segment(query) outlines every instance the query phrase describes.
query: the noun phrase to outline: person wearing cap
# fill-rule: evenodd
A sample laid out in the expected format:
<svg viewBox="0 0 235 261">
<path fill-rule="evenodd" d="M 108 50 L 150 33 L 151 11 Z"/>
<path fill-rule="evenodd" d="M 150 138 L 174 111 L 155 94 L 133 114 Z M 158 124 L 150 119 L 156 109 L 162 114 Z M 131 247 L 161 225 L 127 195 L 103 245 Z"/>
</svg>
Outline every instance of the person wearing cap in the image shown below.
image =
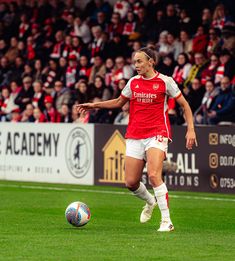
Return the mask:
<svg viewBox="0 0 235 261">
<path fill-rule="evenodd" d="M 60 122 L 60 116 L 59 114 L 53 106 L 53 97 L 49 95 L 46 95 L 44 99 L 45 109 L 43 113 L 45 116 L 46 121 L 49 122 L 54 122 L 52 123 Z"/>
</svg>

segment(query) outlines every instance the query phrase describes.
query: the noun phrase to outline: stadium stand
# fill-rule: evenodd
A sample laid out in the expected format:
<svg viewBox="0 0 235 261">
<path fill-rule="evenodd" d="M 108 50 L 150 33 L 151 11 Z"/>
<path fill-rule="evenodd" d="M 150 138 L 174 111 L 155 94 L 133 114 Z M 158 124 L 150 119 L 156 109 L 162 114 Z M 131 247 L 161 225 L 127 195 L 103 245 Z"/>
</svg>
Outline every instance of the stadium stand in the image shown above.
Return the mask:
<svg viewBox="0 0 235 261">
<path fill-rule="evenodd" d="M 160 72 L 173 77 L 180 87 L 195 113 L 196 123 L 205 124 L 218 124 L 222 121 L 235 122 L 235 29 L 234 16 L 228 2 L 207 1 L 195 0 L 192 8 L 188 1 L 180 0 L 172 1 L 152 0 L 148 1 L 130 0 L 117 1 L 112 5 L 108 2 L 100 0 L 92 0 L 81 7 L 73 1 L 13 1 L 0 3 L 0 121 L 27 122 L 75 122 L 112 123 L 122 110 L 92 112 L 85 118 L 75 113 L 74 104 L 100 99 L 105 100 L 117 97 L 120 92 L 120 81 L 125 82 L 135 73 L 132 63 L 133 52 L 143 46 L 153 46 L 159 54 L 159 61 L 156 69 Z M 183 124 L 185 119 L 174 101 L 169 101 L 169 110 L 172 124 Z M 210 82 L 217 91 L 213 93 L 213 99 L 206 87 Z M 227 84 L 225 89 L 223 79 Z"/>
</svg>

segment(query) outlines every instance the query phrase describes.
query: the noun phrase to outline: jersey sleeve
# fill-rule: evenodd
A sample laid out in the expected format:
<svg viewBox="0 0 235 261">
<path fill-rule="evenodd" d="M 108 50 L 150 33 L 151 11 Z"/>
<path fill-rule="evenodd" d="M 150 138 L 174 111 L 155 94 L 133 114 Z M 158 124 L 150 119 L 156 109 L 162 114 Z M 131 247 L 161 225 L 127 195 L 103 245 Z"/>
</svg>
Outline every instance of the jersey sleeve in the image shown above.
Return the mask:
<svg viewBox="0 0 235 261">
<path fill-rule="evenodd" d="M 167 77 L 166 86 L 166 94 L 171 97 L 176 98 L 177 98 L 181 96 L 181 92 L 178 86 L 175 81 L 174 81 L 172 77 Z"/>
<path fill-rule="evenodd" d="M 126 98 L 131 99 L 132 95 L 132 93 L 130 85 L 132 79 L 130 79 L 127 83 L 123 90 L 122 89 L 121 96 L 122 96 Z"/>
</svg>

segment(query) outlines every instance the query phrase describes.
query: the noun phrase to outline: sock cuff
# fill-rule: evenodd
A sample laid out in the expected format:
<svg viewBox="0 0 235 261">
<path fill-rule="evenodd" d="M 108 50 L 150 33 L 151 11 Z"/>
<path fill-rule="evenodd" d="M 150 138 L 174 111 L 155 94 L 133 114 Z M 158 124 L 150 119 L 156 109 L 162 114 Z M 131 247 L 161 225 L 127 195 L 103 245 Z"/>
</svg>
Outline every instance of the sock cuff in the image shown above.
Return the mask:
<svg viewBox="0 0 235 261">
<path fill-rule="evenodd" d="M 168 193 L 168 190 L 165 184 L 165 183 L 161 184 L 160 186 L 153 188 L 156 196 L 160 196 L 164 195 Z"/>
<path fill-rule="evenodd" d="M 138 195 L 138 194 L 143 192 L 146 188 L 144 184 L 141 182 L 140 181 L 140 185 L 138 189 L 132 192 L 136 195 Z"/>
</svg>

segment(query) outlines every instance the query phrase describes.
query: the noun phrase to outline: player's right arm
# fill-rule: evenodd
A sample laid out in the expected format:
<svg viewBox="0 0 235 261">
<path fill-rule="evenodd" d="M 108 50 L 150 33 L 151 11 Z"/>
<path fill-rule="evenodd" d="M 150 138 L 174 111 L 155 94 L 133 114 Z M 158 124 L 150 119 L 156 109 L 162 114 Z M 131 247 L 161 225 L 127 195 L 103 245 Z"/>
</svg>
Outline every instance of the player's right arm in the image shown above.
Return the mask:
<svg viewBox="0 0 235 261">
<path fill-rule="evenodd" d="M 99 102 L 92 103 L 88 103 L 80 104 L 76 105 L 76 108 L 79 113 L 83 113 L 89 110 L 96 109 L 113 109 L 121 107 L 129 100 L 128 98 L 123 96 L 124 95 L 120 95 L 118 98 L 110 100 Z"/>
</svg>

